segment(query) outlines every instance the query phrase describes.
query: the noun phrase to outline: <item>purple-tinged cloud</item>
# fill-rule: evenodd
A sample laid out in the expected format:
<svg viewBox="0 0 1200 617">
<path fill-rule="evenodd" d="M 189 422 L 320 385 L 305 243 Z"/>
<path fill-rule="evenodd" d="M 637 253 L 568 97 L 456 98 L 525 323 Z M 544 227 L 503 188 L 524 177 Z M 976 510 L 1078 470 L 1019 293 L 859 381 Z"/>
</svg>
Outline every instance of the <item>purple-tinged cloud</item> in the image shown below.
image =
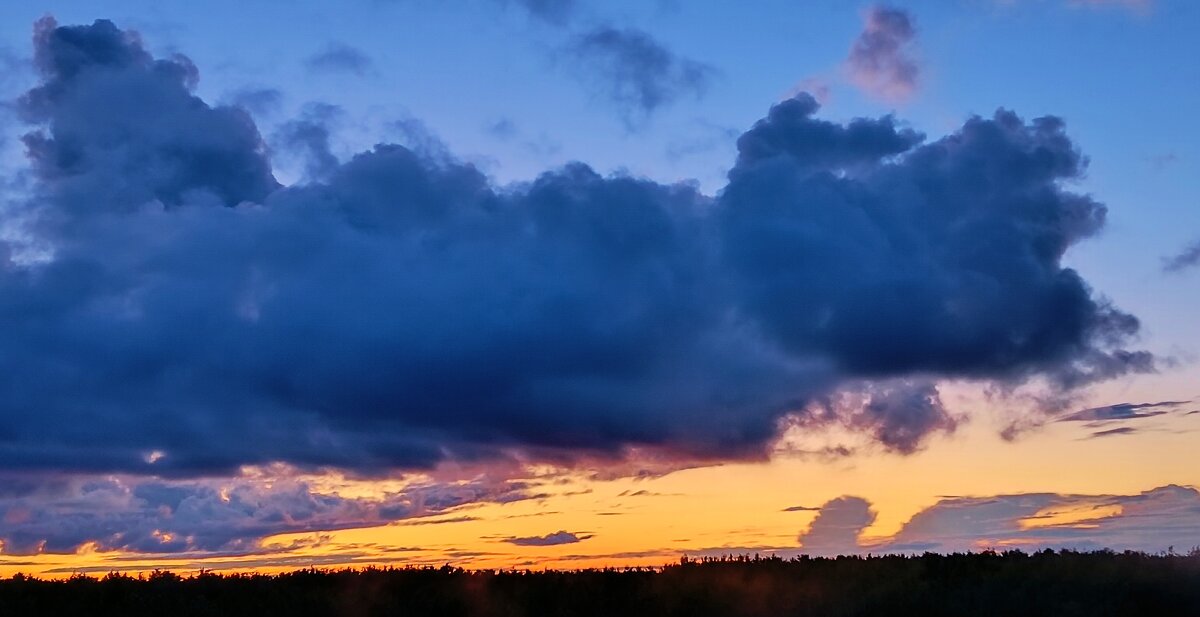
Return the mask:
<svg viewBox="0 0 1200 617">
<path fill-rule="evenodd" d="M 913 55 L 913 46 L 916 36 L 915 24 L 909 13 L 901 9 L 877 5 L 870 8 L 864 15 L 864 28 L 852 45 L 846 61 L 846 68 L 853 83 L 868 94 L 890 101 L 904 101 L 913 95 L 919 84 L 920 69 Z"/>
<path fill-rule="evenodd" d="M 520 537 L 510 537 L 502 541 L 519 546 L 534 547 L 554 546 L 577 543 L 592 538 L 592 535 L 582 534 L 562 530 L 542 536 Z"/>
<path fill-rule="evenodd" d="M 247 553 L 261 550 L 261 540 L 276 534 L 323 531 L 383 525 L 404 518 L 408 524 L 440 524 L 462 519 L 422 519 L 469 503 L 502 503 L 530 498 L 527 483 L 478 479 L 466 483 L 416 484 L 377 498 L 348 498 L 329 492 L 319 492 L 304 481 L 277 477 L 269 481 L 244 478 L 176 481 L 122 477 L 76 478 L 45 483 L 8 475 L 0 481 L 0 554 L 17 555 L 40 553 L 71 553 L 92 542 L 97 550 L 145 553 Z"/>
<path fill-rule="evenodd" d="M 1176 411 L 1181 407 L 1191 404 L 1191 401 L 1163 401 L 1159 402 L 1135 403 L 1121 403 L 1085 409 L 1073 412 L 1058 418 L 1057 421 L 1062 422 L 1074 421 L 1093 422 L 1119 420 L 1132 420 L 1148 418 L 1164 415 Z"/>
<path fill-rule="evenodd" d="M 804 426 L 840 425 L 856 433 L 870 435 L 887 449 L 904 454 L 915 453 L 928 437 L 937 433 L 951 433 L 955 431 L 960 420 L 945 408 L 936 385 L 931 382 L 920 380 L 897 381 L 856 384 L 830 396 L 822 397 L 810 404 L 808 412 L 795 420 Z"/>
</svg>

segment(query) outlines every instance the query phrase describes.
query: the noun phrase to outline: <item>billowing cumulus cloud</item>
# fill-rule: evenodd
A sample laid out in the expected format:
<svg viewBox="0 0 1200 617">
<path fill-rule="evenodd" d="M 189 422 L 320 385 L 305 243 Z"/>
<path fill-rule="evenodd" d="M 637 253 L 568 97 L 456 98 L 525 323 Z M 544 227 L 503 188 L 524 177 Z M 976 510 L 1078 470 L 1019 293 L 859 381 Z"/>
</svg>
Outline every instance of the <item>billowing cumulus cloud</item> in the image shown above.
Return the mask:
<svg viewBox="0 0 1200 617">
<path fill-rule="evenodd" d="M 910 15 L 905 10 L 883 6 L 873 6 L 865 13 L 863 30 L 853 44 L 846 60 L 846 67 L 853 82 L 864 91 L 874 96 L 893 101 L 902 101 L 910 97 L 918 87 L 920 70 L 913 56 L 912 48 L 916 35 L 916 28 Z"/>
<path fill-rule="evenodd" d="M 553 169 L 526 183 L 497 188 L 477 169 L 448 156 L 385 143 L 343 161 L 318 157 L 308 182 L 279 186 L 254 121 L 239 107 L 210 106 L 191 92 L 199 73 L 184 57 L 156 59 L 131 35 L 106 22 L 63 28 L 46 19 L 36 26 L 35 52 L 41 82 L 21 99 L 33 184 L 27 200 L 7 210 L 25 224 L 0 267 L 0 469 L 33 472 L 115 472 L 166 477 L 233 474 L 242 466 L 283 461 L 302 468 L 337 467 L 366 473 L 496 457 L 515 450 L 560 461 L 612 459 L 634 446 L 688 459 L 763 456 L 786 416 L 805 416 L 848 390 L 861 393 L 861 406 L 828 405 L 816 422 L 840 422 L 902 452 L 914 451 L 931 432 L 952 430 L 956 421 L 937 395 L 938 378 L 1017 382 L 1039 377 L 1066 389 L 1154 366 L 1150 355 L 1126 349 L 1139 322 L 1096 297 L 1078 274 L 1060 263 L 1065 250 L 1103 226 L 1105 206 L 1068 188 L 1085 163 L 1056 117 L 1027 121 L 1004 109 L 932 142 L 890 117 L 835 123 L 818 119 L 818 103 L 804 95 L 780 103 L 738 140 L 739 154 L 727 186 L 715 196 L 625 175 L 603 176 L 580 162 Z M 294 150 L 328 151 L 319 123 L 292 134 Z"/>
<path fill-rule="evenodd" d="M 579 76 L 594 85 L 603 96 L 609 99 L 621 109 L 627 122 L 632 124 L 661 108 L 685 97 L 698 97 L 704 94 L 715 72 L 713 68 L 703 63 L 675 54 L 647 33 L 636 29 L 600 26 L 578 35 L 567 50 L 582 69 Z"/>
</svg>

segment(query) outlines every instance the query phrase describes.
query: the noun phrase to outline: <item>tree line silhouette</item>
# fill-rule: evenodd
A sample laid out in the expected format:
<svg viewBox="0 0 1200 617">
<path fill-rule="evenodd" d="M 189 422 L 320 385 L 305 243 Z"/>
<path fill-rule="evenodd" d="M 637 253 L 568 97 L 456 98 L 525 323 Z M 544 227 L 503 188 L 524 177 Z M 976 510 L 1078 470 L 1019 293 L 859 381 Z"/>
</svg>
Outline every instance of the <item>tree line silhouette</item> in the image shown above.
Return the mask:
<svg viewBox="0 0 1200 617">
<path fill-rule="evenodd" d="M 1185 555 L 1047 550 L 1030 554 L 1018 551 L 946 554 L 779 558 L 752 556 L 688 559 L 661 568 L 611 568 L 568 571 L 470 570 L 449 566 L 326 570 L 310 568 L 277 575 L 201 573 L 185 577 L 165 570 L 137 576 L 115 573 L 98 578 L 80 575 L 58 581 L 19 575 L 0 580 L 0 614 L 8 615 L 355 616 L 394 615 L 442 617 L 589 616 L 603 617 L 676 616 L 987 616 L 991 615 L 1052 616 L 1200 616 L 1200 549 Z"/>
</svg>

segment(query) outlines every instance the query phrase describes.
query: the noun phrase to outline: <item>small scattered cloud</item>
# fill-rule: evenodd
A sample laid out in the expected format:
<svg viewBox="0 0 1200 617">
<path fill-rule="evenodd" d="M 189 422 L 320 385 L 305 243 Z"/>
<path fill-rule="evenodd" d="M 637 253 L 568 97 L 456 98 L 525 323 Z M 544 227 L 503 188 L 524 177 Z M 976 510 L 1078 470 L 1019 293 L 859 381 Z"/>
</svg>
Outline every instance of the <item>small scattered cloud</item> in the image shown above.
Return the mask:
<svg viewBox="0 0 1200 617">
<path fill-rule="evenodd" d="M 1136 433 L 1138 429 L 1131 427 L 1120 427 L 1111 429 L 1093 432 L 1088 438 L 1089 439 L 1126 435 Z"/>
<path fill-rule="evenodd" d="M 312 72 L 325 73 L 347 73 L 365 77 L 372 70 L 374 65 L 373 61 L 369 56 L 359 49 L 341 42 L 331 42 L 321 51 L 309 57 L 305 62 L 306 67 Z"/>
<path fill-rule="evenodd" d="M 1154 417 L 1164 415 L 1190 403 L 1190 401 L 1162 401 L 1160 402 L 1134 403 L 1119 403 L 1075 411 L 1059 418 L 1058 422 L 1097 422 L 1117 420 L 1133 420 Z"/>
<path fill-rule="evenodd" d="M 516 537 L 507 538 L 502 541 L 519 546 L 536 547 L 553 546 L 578 543 L 591 538 L 594 536 L 562 530 L 542 536 Z"/>
<path fill-rule="evenodd" d="M 566 50 L 584 72 L 580 75 L 594 86 L 600 94 L 618 106 L 627 124 L 634 125 L 659 109 L 686 97 L 698 98 L 703 96 L 716 72 L 710 65 L 678 55 L 647 33 L 638 29 L 599 26 L 576 37 Z"/>
<path fill-rule="evenodd" d="M 815 511 L 819 512 L 821 509 L 821 507 L 807 506 L 803 506 L 799 505 L 797 506 L 791 506 L 783 509 L 782 512 L 802 512 Z"/>
<path fill-rule="evenodd" d="M 508 118 L 501 118 L 486 125 L 485 129 L 487 133 L 498 139 L 506 141 L 513 139 L 518 135 L 518 130 L 514 121 Z"/>
<path fill-rule="evenodd" d="M 1189 269 L 1200 263 L 1200 241 L 1196 241 L 1186 247 L 1178 253 L 1163 259 L 1163 270 L 1168 273 L 1178 273 Z"/>
<path fill-rule="evenodd" d="M 846 62 L 846 68 L 853 83 L 870 95 L 893 102 L 901 102 L 911 97 L 917 89 L 919 83 L 920 69 L 913 55 L 913 46 L 916 36 L 916 29 L 912 17 L 905 10 L 883 6 L 874 6 L 865 13 L 863 30 L 853 44 Z"/>
<path fill-rule="evenodd" d="M 1166 153 L 1157 155 L 1148 158 L 1148 162 L 1155 171 L 1161 171 L 1179 162 L 1180 157 L 1174 153 Z"/>
<path fill-rule="evenodd" d="M 1144 13 L 1150 11 L 1155 4 L 1155 0 L 1068 0 L 1068 4 L 1075 7 L 1090 8 L 1121 8 Z"/>
<path fill-rule="evenodd" d="M 577 12 L 578 0 L 499 0 L 504 3 L 517 5 L 526 11 L 530 17 L 557 26 L 562 26 L 570 22 Z"/>
</svg>

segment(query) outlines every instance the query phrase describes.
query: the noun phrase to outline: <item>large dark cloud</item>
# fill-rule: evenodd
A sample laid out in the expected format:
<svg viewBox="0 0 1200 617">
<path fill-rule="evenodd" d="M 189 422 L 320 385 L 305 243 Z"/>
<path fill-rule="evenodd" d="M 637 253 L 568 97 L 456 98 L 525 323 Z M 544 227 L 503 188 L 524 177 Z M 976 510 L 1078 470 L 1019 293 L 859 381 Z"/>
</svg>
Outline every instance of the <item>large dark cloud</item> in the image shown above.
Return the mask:
<svg viewBox="0 0 1200 617">
<path fill-rule="evenodd" d="M 499 188 L 471 165 L 386 143 L 341 162 L 323 158 L 310 182 L 282 188 L 273 179 L 261 138 L 248 115 L 236 107 L 211 107 L 190 92 L 198 75 L 186 58 L 156 59 L 110 22 L 61 28 L 42 20 L 34 36 L 41 83 L 21 99 L 35 185 L 21 213 L 27 241 L 47 248 L 36 256 L 7 260 L 0 271 L 0 469 L 38 471 L 97 471 L 160 475 L 230 474 L 243 465 L 275 462 L 370 471 L 492 457 L 515 448 L 552 457 L 615 456 L 631 445 L 702 457 L 762 455 L 784 415 L 872 381 L 871 404 L 844 421 L 900 451 L 912 451 L 929 432 L 954 428 L 932 385 L 943 377 L 1019 382 L 1044 375 L 1064 389 L 1151 366 L 1150 356 L 1123 349 L 1138 321 L 1097 299 L 1077 273 L 1060 265 L 1065 249 L 1101 228 L 1104 206 L 1065 187 L 1083 171 L 1084 160 L 1056 118 L 1025 121 L 1008 111 L 969 120 L 958 132 L 928 143 L 890 117 L 838 124 L 816 119 L 817 104 L 807 95 L 781 103 L 739 140 L 739 156 L 727 187 L 712 198 L 689 187 L 600 174 L 579 163 L 548 171 L 527 184 Z M 294 133 L 296 148 L 327 152 L 327 134 Z"/>
<path fill-rule="evenodd" d="M 1083 173 L 1085 160 L 1066 135 L 1062 121 L 1049 116 L 1027 123 L 1005 109 L 988 119 L 973 117 L 953 135 L 922 145 L 920 135 L 897 126 L 892 117 L 856 120 L 844 126 L 815 119 L 816 101 L 803 95 L 778 105 L 739 140 L 739 159 L 719 200 L 724 255 L 740 275 L 737 281 L 751 312 L 778 343 L 796 355 L 817 354 L 832 361 L 844 373 L 874 377 L 915 374 L 1020 378 L 1042 372 L 1067 388 L 1152 366 L 1149 354 L 1104 348 L 1138 332 L 1138 320 L 1095 298 L 1078 273 L 1060 264 L 1066 248 L 1101 229 L 1107 209 L 1092 198 L 1065 190 L 1064 184 Z"/>
</svg>

